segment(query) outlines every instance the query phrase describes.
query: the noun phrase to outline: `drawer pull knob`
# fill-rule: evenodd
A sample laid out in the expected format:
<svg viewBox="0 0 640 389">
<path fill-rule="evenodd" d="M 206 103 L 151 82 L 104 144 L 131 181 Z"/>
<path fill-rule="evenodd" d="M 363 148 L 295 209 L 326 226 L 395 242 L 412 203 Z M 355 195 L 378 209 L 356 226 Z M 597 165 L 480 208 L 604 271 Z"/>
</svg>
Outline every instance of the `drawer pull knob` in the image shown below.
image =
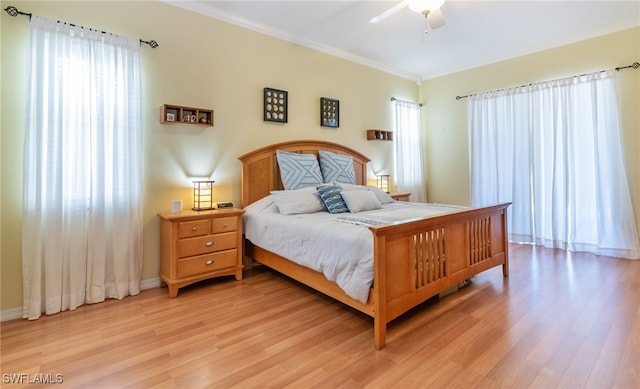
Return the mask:
<svg viewBox="0 0 640 389">
<path fill-rule="evenodd" d="M 208 265 L 212 265 L 214 262 L 214 260 L 210 259 L 206 261 L 205 264 Z"/>
<path fill-rule="evenodd" d="M 215 244 L 211 241 L 209 241 L 205 243 L 206 248 L 207 247 L 210 247 L 214 245 Z"/>
<path fill-rule="evenodd" d="M 228 226 L 227 222 L 226 224 L 225 222 L 223 225 L 224 228 L 227 228 Z"/>
<path fill-rule="evenodd" d="M 192 231 L 196 231 L 197 229 L 198 228 L 194 226 L 193 228 L 192 226 Z"/>
</svg>

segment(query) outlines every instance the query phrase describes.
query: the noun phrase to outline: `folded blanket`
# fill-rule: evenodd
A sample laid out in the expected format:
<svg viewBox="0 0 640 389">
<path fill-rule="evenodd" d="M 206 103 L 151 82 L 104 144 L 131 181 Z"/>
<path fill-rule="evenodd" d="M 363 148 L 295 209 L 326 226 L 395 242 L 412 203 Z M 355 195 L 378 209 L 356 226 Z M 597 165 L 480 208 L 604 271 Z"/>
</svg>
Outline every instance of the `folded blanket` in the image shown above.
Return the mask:
<svg viewBox="0 0 640 389">
<path fill-rule="evenodd" d="M 368 226 L 374 226 L 382 224 L 386 224 L 390 222 L 386 221 L 375 219 L 361 217 L 349 216 L 342 216 L 335 219 L 337 221 L 358 225 L 370 227 Z"/>
</svg>

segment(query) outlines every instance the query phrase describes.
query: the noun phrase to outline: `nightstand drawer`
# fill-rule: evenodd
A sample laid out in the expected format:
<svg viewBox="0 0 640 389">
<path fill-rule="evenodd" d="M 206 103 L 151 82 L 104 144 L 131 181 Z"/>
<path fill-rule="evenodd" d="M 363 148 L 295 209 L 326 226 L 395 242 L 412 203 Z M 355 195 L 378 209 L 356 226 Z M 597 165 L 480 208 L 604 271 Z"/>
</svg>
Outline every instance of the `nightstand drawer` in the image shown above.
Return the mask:
<svg viewBox="0 0 640 389">
<path fill-rule="evenodd" d="M 224 233 L 193 238 L 183 239 L 178 240 L 178 258 L 183 258 L 191 256 L 215 252 L 228 249 L 237 248 L 237 232 L 230 232 L 228 233 Z"/>
<path fill-rule="evenodd" d="M 218 233 L 232 231 L 236 231 L 238 226 L 238 217 L 225 217 L 223 218 L 216 218 L 212 220 L 212 233 Z"/>
<path fill-rule="evenodd" d="M 205 219 L 203 220 L 199 220 L 180 222 L 178 224 L 178 238 L 185 238 L 206 235 L 209 233 L 209 227 L 210 219 Z"/>
<path fill-rule="evenodd" d="M 177 274 L 179 278 L 186 277 L 237 266 L 237 249 L 230 250 L 204 255 L 186 259 L 182 259 L 178 261 L 178 265 Z"/>
</svg>

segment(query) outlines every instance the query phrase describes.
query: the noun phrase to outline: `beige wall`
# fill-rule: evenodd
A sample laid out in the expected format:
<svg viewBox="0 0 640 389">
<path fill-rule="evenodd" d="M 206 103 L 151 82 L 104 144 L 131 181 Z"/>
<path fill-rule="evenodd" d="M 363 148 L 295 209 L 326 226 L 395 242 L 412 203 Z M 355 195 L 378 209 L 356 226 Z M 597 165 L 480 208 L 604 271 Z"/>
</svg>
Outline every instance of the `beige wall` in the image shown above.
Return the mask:
<svg viewBox="0 0 640 389">
<path fill-rule="evenodd" d="M 470 201 L 468 136 L 466 99 L 456 101 L 455 96 L 504 88 L 629 65 L 640 60 L 640 27 L 619 32 L 569 45 L 450 75 L 432 79 L 422 83 L 420 87 L 421 100 L 426 104 L 423 110 L 423 125 L 426 142 L 426 162 L 428 201 L 468 205 Z M 623 143 L 627 173 L 635 211 L 636 223 L 640 227 L 640 130 L 640 70 L 627 69 L 619 72 L 619 96 Z"/>
<path fill-rule="evenodd" d="M 391 96 L 417 101 L 418 89 L 416 82 L 388 74 L 196 14 L 159 2 L 2 2 L 2 6 L 15 5 L 22 11 L 131 36 L 159 41 L 160 47 L 154 50 L 145 45 L 143 50 L 144 195 L 144 251 L 143 280 L 158 278 L 159 266 L 159 226 L 156 213 L 169 210 L 171 199 L 182 199 L 185 207 L 192 207 L 189 177 L 211 176 L 215 181 L 214 200 L 240 202 L 240 164 L 237 157 L 260 146 L 292 139 L 322 139 L 347 145 L 372 158 L 369 175 L 373 178 L 375 170 L 392 169 L 392 144 L 385 142 L 367 142 L 364 135 L 367 128 L 392 129 Z M 12 18 L 2 11 L 2 91 L 1 184 L 1 311 L 22 306 L 21 242 L 22 150 L 24 120 L 25 52 L 28 19 L 24 17 Z M 160 124 L 160 106 L 165 103 L 215 109 L 215 126 L 207 128 Z M 262 90 L 265 86 L 289 91 L 289 121 L 286 125 L 265 123 L 262 119 Z M 337 130 L 319 126 L 319 97 L 338 98 L 341 105 L 340 126 Z"/>
</svg>

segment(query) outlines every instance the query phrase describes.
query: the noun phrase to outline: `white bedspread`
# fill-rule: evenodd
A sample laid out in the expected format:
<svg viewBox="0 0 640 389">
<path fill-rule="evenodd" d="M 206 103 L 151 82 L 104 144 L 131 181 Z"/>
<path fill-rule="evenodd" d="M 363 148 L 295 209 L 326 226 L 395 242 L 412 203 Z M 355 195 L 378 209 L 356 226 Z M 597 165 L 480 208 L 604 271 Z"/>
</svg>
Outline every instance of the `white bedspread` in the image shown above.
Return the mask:
<svg viewBox="0 0 640 389">
<path fill-rule="evenodd" d="M 365 303 L 373 280 L 373 238 L 368 226 L 382 224 L 435 215 L 463 209 L 463 207 L 433 204 L 395 202 L 383 205 L 383 209 L 354 213 L 332 214 L 328 212 L 320 212 L 298 215 L 280 215 L 271 194 L 245 208 L 244 221 L 244 234 L 253 244 L 307 267 L 324 274 L 327 279 L 335 282 L 350 297 Z"/>
</svg>

